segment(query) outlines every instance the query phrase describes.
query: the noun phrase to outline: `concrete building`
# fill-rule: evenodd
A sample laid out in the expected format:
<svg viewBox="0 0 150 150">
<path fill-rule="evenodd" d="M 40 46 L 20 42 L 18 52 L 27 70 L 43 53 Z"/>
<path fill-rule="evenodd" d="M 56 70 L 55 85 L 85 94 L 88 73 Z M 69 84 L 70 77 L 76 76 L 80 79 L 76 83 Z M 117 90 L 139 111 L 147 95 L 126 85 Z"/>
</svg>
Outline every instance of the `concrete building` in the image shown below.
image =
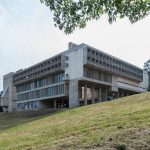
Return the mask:
<svg viewBox="0 0 150 150">
<path fill-rule="evenodd" d="M 150 72 L 146 71 L 148 70 L 143 70 L 143 82 L 141 82 L 140 86 L 143 87 L 147 88 L 146 89 L 146 91 L 150 91 Z"/>
<path fill-rule="evenodd" d="M 3 107 L 1 106 L 2 104 L 2 91 L 0 91 L 0 112 L 3 112 Z"/>
<path fill-rule="evenodd" d="M 3 100 L 7 103 L 8 107 L 8 111 L 19 110 L 17 111 L 33 109 L 53 108 L 76 107 L 109 100 L 138 93 L 145 92 L 148 85 L 147 82 L 148 78 L 146 72 L 143 77 L 143 70 L 140 68 L 120 59 L 85 44 L 77 45 L 73 43 L 69 43 L 69 49 L 55 56 L 41 62 L 28 68 L 4 76 Z M 142 81 L 144 76 L 144 82 Z"/>
<path fill-rule="evenodd" d="M 3 109 L 5 111 L 12 111 L 16 110 L 16 100 L 15 102 L 16 98 L 16 88 L 13 84 L 13 74 L 15 73 L 10 73 L 6 75 L 3 77 L 3 92 L 1 94 L 1 101 L 0 105 Z"/>
<path fill-rule="evenodd" d="M 1 107 L 2 99 L 1 101 L 2 95 L 2 93 L 4 92 L 0 91 L 0 105 Z"/>
</svg>

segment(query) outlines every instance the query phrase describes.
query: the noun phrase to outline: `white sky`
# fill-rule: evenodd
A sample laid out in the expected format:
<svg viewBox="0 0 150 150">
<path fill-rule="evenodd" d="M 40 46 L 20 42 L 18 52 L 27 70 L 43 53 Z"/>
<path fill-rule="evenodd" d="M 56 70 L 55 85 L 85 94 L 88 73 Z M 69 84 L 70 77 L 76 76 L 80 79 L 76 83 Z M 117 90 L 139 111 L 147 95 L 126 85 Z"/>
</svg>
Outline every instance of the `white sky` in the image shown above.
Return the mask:
<svg viewBox="0 0 150 150">
<path fill-rule="evenodd" d="M 19 69 L 28 67 L 52 56 L 67 49 L 68 42 L 73 42 L 78 44 L 85 43 L 129 62 L 140 67 L 143 67 L 144 62 L 150 59 L 150 16 L 132 25 L 127 19 L 119 20 L 111 25 L 107 21 L 106 17 L 102 17 L 99 21 L 91 21 L 85 29 L 76 30 L 73 34 L 69 35 L 65 35 L 62 31 L 54 27 L 51 13 L 46 6 L 40 3 L 40 0 L 0 0 L 0 67 L 1 65 L 0 74 L 0 90 L 2 90 L 2 83 L 3 75 L 12 72 L 19 70 Z"/>
</svg>

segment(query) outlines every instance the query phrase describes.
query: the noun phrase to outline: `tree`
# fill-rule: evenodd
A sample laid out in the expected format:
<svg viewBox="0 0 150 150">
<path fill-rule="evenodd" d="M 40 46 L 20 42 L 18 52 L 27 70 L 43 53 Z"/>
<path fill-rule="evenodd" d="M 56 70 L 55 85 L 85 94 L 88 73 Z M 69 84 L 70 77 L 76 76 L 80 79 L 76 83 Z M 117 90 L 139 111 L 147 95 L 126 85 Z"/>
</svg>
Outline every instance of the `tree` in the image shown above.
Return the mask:
<svg viewBox="0 0 150 150">
<path fill-rule="evenodd" d="M 77 27 L 82 28 L 86 27 L 87 22 L 94 19 L 98 20 L 103 14 L 107 14 L 109 23 L 115 22 L 117 18 L 125 18 L 125 17 L 129 19 L 131 23 L 133 23 L 141 19 L 150 14 L 150 0 L 39 0 L 43 3 L 45 3 L 45 5 L 49 7 L 53 14 L 53 19 L 55 23 L 55 26 L 59 27 L 60 30 L 65 30 L 63 31 L 67 34 L 72 33 Z"/>
</svg>

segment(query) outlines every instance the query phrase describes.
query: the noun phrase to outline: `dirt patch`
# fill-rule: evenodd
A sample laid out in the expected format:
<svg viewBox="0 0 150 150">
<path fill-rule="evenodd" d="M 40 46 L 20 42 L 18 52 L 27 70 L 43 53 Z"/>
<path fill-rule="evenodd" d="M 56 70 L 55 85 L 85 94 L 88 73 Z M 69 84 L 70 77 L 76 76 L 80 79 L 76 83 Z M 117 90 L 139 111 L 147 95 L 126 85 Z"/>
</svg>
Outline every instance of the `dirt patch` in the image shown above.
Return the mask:
<svg viewBox="0 0 150 150">
<path fill-rule="evenodd" d="M 117 134 L 113 137 L 109 137 L 108 139 L 104 141 L 100 144 L 93 145 L 88 149 L 97 150 L 150 150 L 150 127 L 145 127 L 147 128 L 135 128 L 127 130 L 125 130 L 122 132 Z"/>
</svg>

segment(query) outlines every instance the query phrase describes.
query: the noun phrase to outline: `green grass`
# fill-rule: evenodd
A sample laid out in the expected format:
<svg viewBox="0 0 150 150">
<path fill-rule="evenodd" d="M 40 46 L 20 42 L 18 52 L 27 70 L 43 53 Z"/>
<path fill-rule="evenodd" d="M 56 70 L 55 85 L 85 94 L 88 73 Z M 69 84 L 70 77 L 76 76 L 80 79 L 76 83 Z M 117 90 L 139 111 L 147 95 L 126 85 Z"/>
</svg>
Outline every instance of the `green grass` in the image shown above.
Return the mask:
<svg viewBox="0 0 150 150">
<path fill-rule="evenodd" d="M 42 118 L 51 114 L 54 114 L 59 111 L 54 109 L 53 110 L 45 109 L 43 110 L 38 110 L 37 112 L 37 110 L 22 112 L 14 112 L 12 113 L 8 112 L 0 113 L 0 131 L 2 130 L 6 130 L 6 129 L 14 127 L 25 123 L 30 122 L 34 120 L 36 120 Z"/>
<path fill-rule="evenodd" d="M 90 105 L 89 106 L 72 109 L 47 116 L 38 118 L 35 120 L 25 123 L 25 121 L 19 125 L 17 124 L 10 125 L 8 129 L 0 128 L 0 149 L 19 150 L 32 150 L 30 149 L 36 150 L 40 149 L 41 150 L 63 150 L 82 149 L 119 150 L 129 149 L 130 150 L 150 150 L 150 93 L 143 93 L 145 94 L 140 94 L 115 100 L 108 102 Z M 10 123 L 12 119 L 9 118 L 7 121 Z M 0 120 L 0 126 L 3 121 Z"/>
</svg>

